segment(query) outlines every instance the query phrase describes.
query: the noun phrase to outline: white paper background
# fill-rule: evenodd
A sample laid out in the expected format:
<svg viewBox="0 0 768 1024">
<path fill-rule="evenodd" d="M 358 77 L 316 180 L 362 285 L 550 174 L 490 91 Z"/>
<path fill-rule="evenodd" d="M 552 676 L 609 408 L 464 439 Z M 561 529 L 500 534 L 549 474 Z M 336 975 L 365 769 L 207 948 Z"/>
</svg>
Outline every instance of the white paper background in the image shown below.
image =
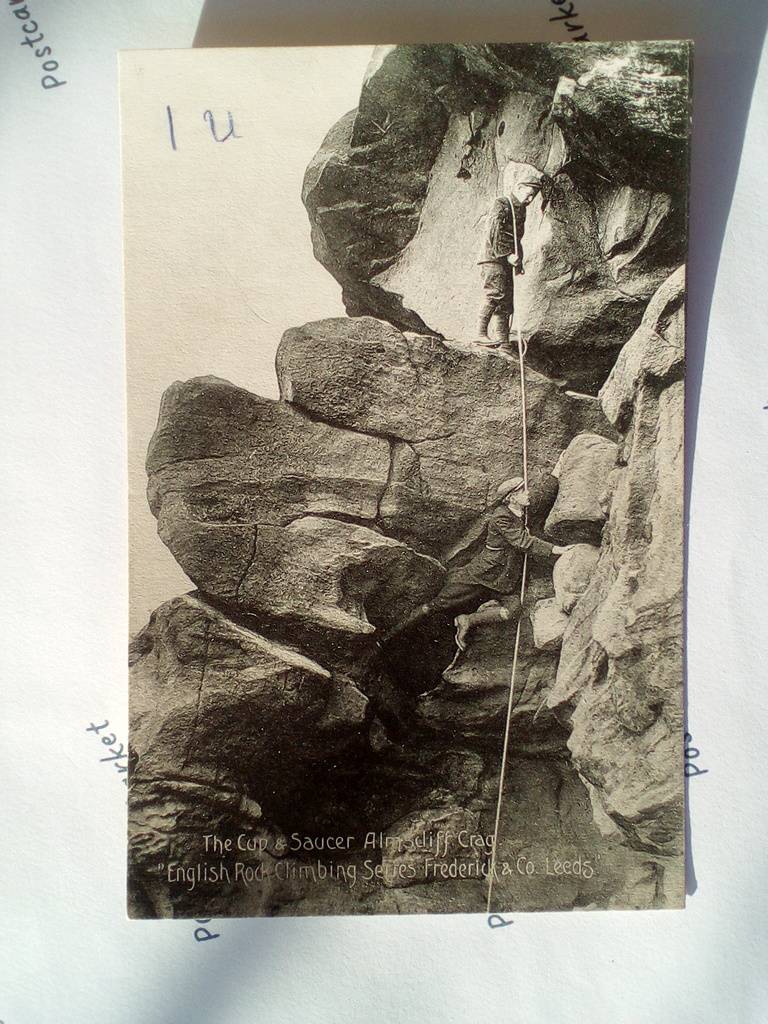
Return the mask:
<svg viewBox="0 0 768 1024">
<path fill-rule="evenodd" d="M 108 719 L 125 742 L 126 501 L 116 49 L 184 47 L 192 42 L 201 5 L 190 0 L 169 3 L 30 0 L 28 7 L 59 59 L 67 86 L 47 92 L 7 1 L 0 9 L 0 265 L 3 627 L 0 655 L 4 701 L 0 753 L 2 784 L 0 1019 L 5 1024 L 158 1024 L 400 1021 L 643 1024 L 650 1022 L 750 1024 L 768 1021 L 765 951 L 767 822 L 762 781 L 767 703 L 764 665 L 766 444 L 768 406 L 765 163 L 768 152 L 768 59 L 763 49 L 766 9 L 763 2 L 671 4 L 586 0 L 576 8 L 592 38 L 692 37 L 697 39 L 689 333 L 690 510 L 688 632 L 689 727 L 708 773 L 690 782 L 692 845 L 698 888 L 684 912 L 515 915 L 511 927 L 490 930 L 482 917 L 217 921 L 218 939 L 196 943 L 191 922 L 127 922 L 124 912 L 124 787 L 86 725 Z M 361 42 L 402 39 L 567 39 L 546 0 L 463 5 L 394 2 L 369 8 L 346 0 L 301 5 L 295 0 L 252 7 L 232 3 L 209 6 L 199 41 L 215 43 Z"/>
</svg>

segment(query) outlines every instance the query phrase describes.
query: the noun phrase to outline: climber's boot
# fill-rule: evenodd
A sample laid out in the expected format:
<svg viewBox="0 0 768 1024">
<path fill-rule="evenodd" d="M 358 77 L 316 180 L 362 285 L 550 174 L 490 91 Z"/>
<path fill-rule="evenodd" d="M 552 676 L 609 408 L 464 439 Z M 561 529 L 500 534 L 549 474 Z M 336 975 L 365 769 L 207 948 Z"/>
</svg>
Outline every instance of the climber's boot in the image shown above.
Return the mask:
<svg viewBox="0 0 768 1024">
<path fill-rule="evenodd" d="M 496 622 L 509 621 L 510 613 L 508 609 L 497 603 L 490 603 L 479 608 L 476 612 L 457 616 L 454 621 L 456 628 L 456 644 L 460 651 L 467 651 L 467 638 L 472 629 L 479 625 Z"/>
<path fill-rule="evenodd" d="M 509 355 L 513 354 L 513 350 L 510 344 L 510 319 L 508 314 L 496 314 L 495 318 L 497 325 L 496 335 L 498 340 L 497 347 L 497 351 Z"/>
<path fill-rule="evenodd" d="M 396 636 L 405 631 L 425 618 L 432 612 L 432 606 L 428 602 L 419 606 L 415 609 L 405 618 L 392 627 L 381 639 L 382 645 L 387 643 Z"/>
<path fill-rule="evenodd" d="M 478 321 L 476 337 L 473 339 L 473 343 L 483 348 L 496 349 L 500 343 L 488 336 L 488 327 L 493 313 L 484 311 L 480 315 Z"/>
</svg>

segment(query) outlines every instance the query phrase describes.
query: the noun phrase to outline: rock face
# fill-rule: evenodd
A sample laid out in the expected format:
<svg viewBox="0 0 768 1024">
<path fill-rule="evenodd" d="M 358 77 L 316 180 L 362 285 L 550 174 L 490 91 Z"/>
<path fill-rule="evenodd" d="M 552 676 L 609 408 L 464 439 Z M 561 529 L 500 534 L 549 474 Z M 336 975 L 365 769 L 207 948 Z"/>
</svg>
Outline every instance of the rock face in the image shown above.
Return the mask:
<svg viewBox="0 0 768 1024">
<path fill-rule="evenodd" d="M 593 574 L 599 559 L 599 549 L 589 544 L 574 544 L 557 562 L 553 571 L 553 583 L 558 607 L 566 614 L 570 614 L 574 606 L 586 589 Z"/>
<path fill-rule="evenodd" d="M 684 367 L 685 324 L 684 319 L 685 287 L 685 267 L 680 267 L 667 279 L 654 295 L 649 303 L 639 328 L 621 352 L 614 369 L 600 393 L 601 403 L 610 421 L 625 430 L 635 408 L 638 392 L 647 384 L 680 380 Z"/>
<path fill-rule="evenodd" d="M 538 650 L 552 651 L 560 648 L 564 632 L 568 622 L 568 616 L 559 605 L 556 598 L 550 598 L 537 602 L 531 617 L 534 636 L 534 643 Z"/>
<path fill-rule="evenodd" d="M 387 488 L 378 506 L 380 521 L 385 532 L 438 556 L 487 508 L 499 481 L 519 472 L 522 456 L 522 412 L 518 361 L 431 337 L 406 334 L 373 318 L 325 320 L 286 332 L 276 358 L 282 398 L 315 419 L 391 440 L 392 462 Z M 559 456 L 574 434 L 589 430 L 612 437 L 614 433 L 594 399 L 564 392 L 543 376 L 529 370 L 526 381 L 529 427 L 528 472 L 535 495 L 543 492 Z"/>
<path fill-rule="evenodd" d="M 285 332 L 276 357 L 280 400 L 267 400 L 212 376 L 176 383 L 167 389 L 147 456 L 148 498 L 161 538 L 198 590 L 161 605 L 131 645 L 130 889 L 135 917 L 484 911 L 494 832 L 498 824 L 494 909 L 677 907 L 683 899 L 682 646 L 682 537 L 684 278 L 681 256 L 688 107 L 685 45 L 626 44 L 381 47 L 376 51 L 356 110 L 332 129 L 306 174 L 304 192 L 317 257 L 341 283 L 349 316 L 306 324 Z M 480 350 L 465 340 L 476 314 L 474 234 L 498 187 L 533 177 L 543 184 L 525 219 L 525 274 L 517 280 L 518 323 L 528 342 L 525 376 L 530 530 L 570 547 L 558 560 L 530 555 L 520 616 L 516 594 L 498 596 L 510 617 L 474 628 L 466 651 L 456 650 L 454 614 L 477 609 L 478 598 L 389 633 L 483 548 L 497 484 L 523 471 L 522 384 L 517 356 Z M 501 752 L 508 720 L 507 772 L 501 781 Z M 205 835 L 226 844 L 210 851 Z"/>
<path fill-rule="evenodd" d="M 441 685 L 421 696 L 417 706 L 420 721 L 429 729 L 436 733 L 449 729 L 456 735 L 480 742 L 502 735 L 507 708 L 516 631 L 514 619 L 478 630 L 465 653 L 457 653 L 451 665 L 443 672 Z M 512 720 L 514 724 L 511 741 L 514 750 L 537 754 L 563 749 L 564 732 L 545 706 L 546 697 L 554 682 L 557 666 L 557 657 L 543 655 L 537 650 L 529 617 L 524 615 L 513 699 Z M 532 582 L 526 607 L 533 608 L 538 595 L 552 591 L 541 575 Z"/>
<path fill-rule="evenodd" d="M 306 175 L 304 191 L 317 257 L 342 284 L 348 313 L 380 316 L 403 329 L 438 332 L 448 338 L 472 338 L 480 302 L 476 261 L 481 221 L 492 197 L 519 181 L 547 175 L 542 193 L 529 208 L 524 239 L 525 275 L 517 280 L 518 325 L 528 340 L 530 365 L 594 392 L 607 375 L 620 348 L 636 328 L 649 297 L 684 256 L 688 113 L 687 75 L 688 51 L 684 44 L 625 44 L 608 47 L 600 43 L 535 51 L 512 45 L 475 46 L 381 47 L 375 53 L 358 108 L 332 129 Z"/>
<path fill-rule="evenodd" d="M 551 707 L 566 705 L 572 709 L 570 747 L 579 773 L 591 786 L 592 800 L 631 838 L 636 848 L 658 853 L 680 854 L 683 840 L 680 829 L 683 795 L 683 773 L 669 770 L 679 760 L 682 723 L 682 606 L 683 351 L 669 342 L 683 336 L 683 276 L 680 272 L 663 285 L 600 395 L 607 413 L 625 432 L 623 466 L 613 474 L 610 513 L 600 556 L 587 590 L 575 605 L 564 638 L 556 684 L 547 701 Z"/>
<path fill-rule="evenodd" d="M 131 743 L 134 765 L 131 775 L 130 861 L 145 900 L 156 910 L 167 909 L 169 888 L 158 875 L 157 860 L 190 865 L 203 859 L 202 835 L 262 828 L 262 801 L 278 807 L 291 798 L 291 786 L 329 759 L 340 760 L 362 742 L 367 724 L 367 698 L 348 678 L 337 676 L 305 656 L 242 627 L 200 599 L 184 595 L 156 609 L 148 625 L 133 641 L 131 653 Z M 248 795 L 258 791 L 261 803 Z M 225 900 L 225 890 L 214 899 Z"/>
<path fill-rule="evenodd" d="M 366 720 L 366 698 L 348 678 L 339 677 L 291 648 L 275 643 L 239 625 L 201 599 L 186 594 L 161 606 L 133 643 L 132 744 L 141 763 L 140 778 L 183 776 L 192 766 L 215 770 L 233 785 L 244 787 L 255 764 L 263 781 L 266 768 L 276 781 L 323 761 L 340 748 L 340 739 L 358 736 Z M 289 742 L 299 732 L 307 737 L 300 746 Z"/>
<path fill-rule="evenodd" d="M 162 539 L 200 590 L 243 611 L 284 616 L 306 625 L 356 633 L 372 632 L 371 624 L 388 626 L 401 606 L 418 603 L 435 590 L 443 569 L 426 555 L 443 557 L 490 505 L 498 482 L 519 471 L 522 454 L 522 422 L 518 364 L 514 359 L 474 352 L 433 337 L 406 335 L 376 319 L 322 321 L 286 332 L 278 353 L 277 368 L 283 402 L 265 400 L 212 377 L 174 384 L 165 394 L 147 458 L 149 500 Z M 569 438 L 583 430 L 614 432 L 595 399 L 566 393 L 533 371 L 528 375 L 529 471 L 535 502 L 547 495 L 546 481 Z"/>
</svg>

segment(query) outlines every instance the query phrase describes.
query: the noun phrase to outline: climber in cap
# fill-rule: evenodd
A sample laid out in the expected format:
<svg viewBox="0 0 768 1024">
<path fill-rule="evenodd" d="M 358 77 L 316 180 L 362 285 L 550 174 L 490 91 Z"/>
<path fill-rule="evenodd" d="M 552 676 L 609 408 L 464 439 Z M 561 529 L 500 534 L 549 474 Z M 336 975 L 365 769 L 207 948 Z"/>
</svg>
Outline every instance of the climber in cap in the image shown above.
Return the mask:
<svg viewBox="0 0 768 1024">
<path fill-rule="evenodd" d="M 496 492 L 497 506 L 489 518 L 485 546 L 468 564 L 451 573 L 439 593 L 430 601 L 420 606 L 386 635 L 385 642 L 435 612 L 478 603 L 477 610 L 469 614 L 461 614 L 455 619 L 457 646 L 465 651 L 468 634 L 478 625 L 508 620 L 522 611 L 517 597 L 511 609 L 501 604 L 499 598 L 519 591 L 523 557 L 526 551 L 535 557 L 546 558 L 563 554 L 568 548 L 553 545 L 530 534 L 524 523 L 524 513 L 531 500 L 521 476 L 502 481 Z"/>
<path fill-rule="evenodd" d="M 476 344 L 489 348 L 509 349 L 509 325 L 514 309 L 514 275 L 524 273 L 522 242 L 527 207 L 541 188 L 540 181 L 526 181 L 513 188 L 508 196 L 498 197 L 493 203 L 487 216 L 478 261 L 480 269 L 484 299 L 479 316 Z M 492 340 L 487 333 L 492 320 L 496 326 L 496 337 Z"/>
</svg>

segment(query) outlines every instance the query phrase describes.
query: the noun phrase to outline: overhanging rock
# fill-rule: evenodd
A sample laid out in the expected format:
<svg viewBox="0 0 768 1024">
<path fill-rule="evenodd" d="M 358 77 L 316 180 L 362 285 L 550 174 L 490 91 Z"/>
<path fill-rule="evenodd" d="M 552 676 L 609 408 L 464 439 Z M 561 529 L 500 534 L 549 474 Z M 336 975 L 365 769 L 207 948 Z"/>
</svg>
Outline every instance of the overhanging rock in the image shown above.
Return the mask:
<svg viewBox="0 0 768 1024">
<path fill-rule="evenodd" d="M 306 173 L 303 196 L 310 217 L 315 255 L 340 282 L 349 315 L 372 314 L 405 329 L 463 340 L 474 336 L 480 299 L 476 259 L 482 220 L 492 199 L 514 181 L 548 174 L 544 191 L 529 207 L 524 243 L 526 274 L 517 279 L 518 324 L 529 343 L 529 364 L 593 393 L 606 378 L 620 348 L 637 326 L 648 298 L 683 257 L 688 99 L 686 88 L 687 52 L 681 45 L 587 44 L 533 53 L 512 45 L 404 46 L 378 48 L 358 106 L 331 131 Z M 649 156 L 641 162 L 630 157 L 640 149 Z"/>
</svg>

